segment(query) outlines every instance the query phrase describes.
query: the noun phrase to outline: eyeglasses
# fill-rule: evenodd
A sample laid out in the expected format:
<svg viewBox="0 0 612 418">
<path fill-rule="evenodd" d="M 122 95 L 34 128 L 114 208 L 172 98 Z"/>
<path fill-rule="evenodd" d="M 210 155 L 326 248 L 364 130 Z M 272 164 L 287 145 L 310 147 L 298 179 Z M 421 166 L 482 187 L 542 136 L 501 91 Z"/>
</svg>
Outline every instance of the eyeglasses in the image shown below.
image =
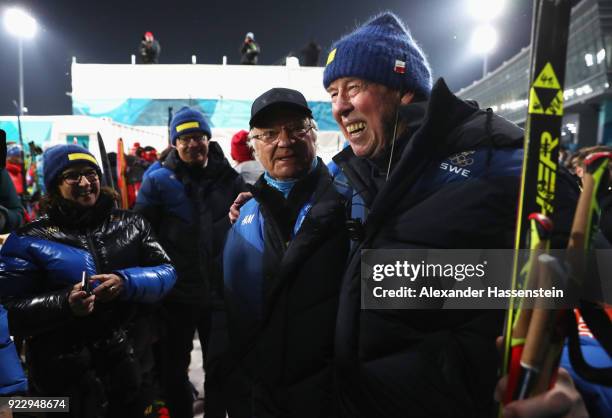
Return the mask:
<svg viewBox="0 0 612 418">
<path fill-rule="evenodd" d="M 202 142 L 209 138 L 204 134 L 200 134 L 202 135 L 192 135 L 180 137 L 177 138 L 177 142 L 181 145 L 188 145 L 192 140 L 198 143 Z"/>
<path fill-rule="evenodd" d="M 280 126 L 280 129 L 274 129 L 262 130 L 262 132 L 258 134 L 251 134 L 249 138 L 261 141 L 267 144 L 270 144 L 278 140 L 282 129 L 286 131 L 288 137 L 294 139 L 298 140 L 302 140 L 305 138 L 309 131 L 315 127 L 310 123 L 298 123 L 300 124 L 284 125 Z"/>
<path fill-rule="evenodd" d="M 85 177 L 89 183 L 92 183 L 98 181 L 98 175 L 97 171 L 93 170 L 87 170 L 82 172 L 78 172 L 74 171 L 63 174 L 62 178 L 67 184 L 71 185 L 75 185 L 81 182 L 82 177 Z"/>
</svg>

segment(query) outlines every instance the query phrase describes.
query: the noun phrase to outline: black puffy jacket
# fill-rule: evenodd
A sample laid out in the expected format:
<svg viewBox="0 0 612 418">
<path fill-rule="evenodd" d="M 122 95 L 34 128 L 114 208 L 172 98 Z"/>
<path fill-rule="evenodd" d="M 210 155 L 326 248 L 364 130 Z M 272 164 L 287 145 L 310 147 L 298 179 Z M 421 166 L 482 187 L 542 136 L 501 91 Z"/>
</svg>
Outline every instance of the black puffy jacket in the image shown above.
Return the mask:
<svg viewBox="0 0 612 418">
<path fill-rule="evenodd" d="M 157 302 L 170 290 L 176 279 L 174 270 L 168 257 L 153 235 L 149 224 L 140 215 L 112 208 L 112 199 L 103 193 L 94 208 L 82 217 L 80 212 L 55 211 L 21 228 L 11 235 L 0 251 L 0 294 L 8 313 L 10 330 L 13 335 L 28 337 L 28 354 L 29 376 L 36 390 L 42 393 L 48 393 L 77 384 L 81 374 L 104 363 L 104 356 L 113 354 L 109 344 L 125 342 L 123 327 L 142 303 Z M 68 303 L 68 295 L 73 286 L 81 281 L 83 272 L 88 276 L 104 273 L 115 273 L 123 278 L 124 286 L 119 298 L 106 303 L 96 303 L 93 313 L 84 317 L 74 317 Z M 97 359 L 92 359 L 95 350 Z"/>
</svg>

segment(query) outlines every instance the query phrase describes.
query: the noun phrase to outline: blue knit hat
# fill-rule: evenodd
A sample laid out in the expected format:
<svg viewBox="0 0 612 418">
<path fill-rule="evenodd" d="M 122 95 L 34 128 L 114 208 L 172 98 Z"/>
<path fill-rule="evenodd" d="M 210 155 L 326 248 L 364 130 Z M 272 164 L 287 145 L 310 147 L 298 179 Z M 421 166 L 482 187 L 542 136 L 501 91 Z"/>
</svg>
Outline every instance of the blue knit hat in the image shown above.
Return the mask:
<svg viewBox="0 0 612 418">
<path fill-rule="evenodd" d="M 77 145 L 56 145 L 46 150 L 43 155 L 43 176 L 46 189 L 50 191 L 61 173 L 68 167 L 73 165 L 85 163 L 90 165 L 97 170 L 99 177 L 101 174 L 101 170 L 94 156 L 86 149 Z"/>
<path fill-rule="evenodd" d="M 201 112 L 193 108 L 187 107 L 183 107 L 176 113 L 171 121 L 170 128 L 171 141 L 172 145 L 176 145 L 176 140 L 179 136 L 191 133 L 198 132 L 206 134 L 209 138 L 212 136 L 210 128 L 203 115 Z"/>
<path fill-rule="evenodd" d="M 401 20 L 394 13 L 386 12 L 372 18 L 369 22 L 363 25 L 334 43 L 329 54 L 324 72 L 324 85 L 326 89 L 334 80 L 344 77 L 355 77 L 384 85 L 392 89 L 404 92 L 414 92 L 417 97 L 429 98 L 432 85 L 431 71 L 426 58 Z"/>
</svg>

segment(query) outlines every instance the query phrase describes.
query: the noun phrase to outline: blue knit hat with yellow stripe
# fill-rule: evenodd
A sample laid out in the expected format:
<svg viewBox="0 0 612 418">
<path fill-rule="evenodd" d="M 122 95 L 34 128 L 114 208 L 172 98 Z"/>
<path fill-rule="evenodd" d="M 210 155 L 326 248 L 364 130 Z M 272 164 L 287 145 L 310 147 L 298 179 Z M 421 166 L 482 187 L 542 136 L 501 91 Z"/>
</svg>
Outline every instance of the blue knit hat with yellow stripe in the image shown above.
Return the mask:
<svg viewBox="0 0 612 418">
<path fill-rule="evenodd" d="M 386 12 L 374 17 L 363 25 L 334 43 L 328 56 L 324 74 L 324 86 L 326 90 L 330 84 L 337 79 L 345 77 L 355 77 L 384 85 L 392 89 L 404 92 L 414 92 L 417 98 L 428 98 L 432 87 L 432 80 L 431 71 L 427 60 L 423 52 L 413 39 L 410 33 L 401 20 L 394 13 Z"/>
<path fill-rule="evenodd" d="M 47 149 L 43 155 L 43 171 L 44 183 L 47 190 L 50 191 L 55 184 L 60 174 L 66 169 L 71 166 L 84 163 L 95 168 L 99 176 L 101 176 L 101 170 L 97 161 L 93 155 L 86 149 L 77 145 L 57 145 Z"/>
<path fill-rule="evenodd" d="M 170 128 L 171 141 L 172 145 L 176 145 L 176 140 L 179 136 L 191 133 L 205 133 L 209 138 L 212 136 L 210 128 L 203 115 L 201 112 L 193 108 L 187 107 L 183 107 L 176 113 L 171 121 Z"/>
</svg>

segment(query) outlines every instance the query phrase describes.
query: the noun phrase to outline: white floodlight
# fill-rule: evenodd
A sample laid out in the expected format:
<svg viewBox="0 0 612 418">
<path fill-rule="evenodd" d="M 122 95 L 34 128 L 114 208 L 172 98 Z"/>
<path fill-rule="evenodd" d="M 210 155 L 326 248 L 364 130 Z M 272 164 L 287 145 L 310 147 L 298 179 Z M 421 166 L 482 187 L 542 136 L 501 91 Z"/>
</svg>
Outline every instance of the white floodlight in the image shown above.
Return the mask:
<svg viewBox="0 0 612 418">
<path fill-rule="evenodd" d="M 491 25 L 486 24 L 481 26 L 477 27 L 473 33 L 471 41 L 472 49 L 477 53 L 482 55 L 486 55 L 492 52 L 497 44 L 497 33 Z"/>
<path fill-rule="evenodd" d="M 32 39 L 36 34 L 38 27 L 36 20 L 23 10 L 16 8 L 11 8 L 6 10 L 4 17 L 4 23 L 6 28 L 9 33 L 19 38 L 26 39 Z"/>
</svg>

